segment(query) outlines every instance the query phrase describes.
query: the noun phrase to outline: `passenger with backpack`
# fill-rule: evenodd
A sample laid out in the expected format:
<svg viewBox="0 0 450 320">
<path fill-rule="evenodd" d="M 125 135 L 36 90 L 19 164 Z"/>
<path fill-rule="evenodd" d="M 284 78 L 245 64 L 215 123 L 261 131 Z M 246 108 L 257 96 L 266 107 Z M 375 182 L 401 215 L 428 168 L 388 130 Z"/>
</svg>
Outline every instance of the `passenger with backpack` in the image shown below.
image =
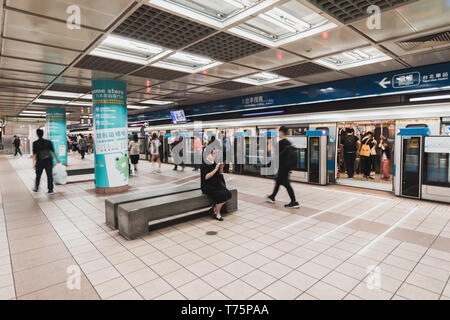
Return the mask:
<svg viewBox="0 0 450 320">
<path fill-rule="evenodd" d="M 279 130 L 279 135 L 280 141 L 278 142 L 279 156 L 279 168 L 277 173 L 275 186 L 272 194 L 266 198 L 269 203 L 274 203 L 277 194 L 281 185 L 286 188 L 290 198 L 290 203 L 285 205 L 285 208 L 299 208 L 300 206 L 295 197 L 294 191 L 290 183 L 289 174 L 292 169 L 295 165 L 295 152 L 294 148 L 290 142 L 287 138 L 288 130 L 286 127 L 282 126 Z"/>
<path fill-rule="evenodd" d="M 33 188 L 33 192 L 38 192 L 40 183 L 41 176 L 44 170 L 46 171 L 48 188 L 48 195 L 54 195 L 53 187 L 54 189 L 53 180 L 53 156 L 59 165 L 60 162 L 55 152 L 52 142 L 43 138 L 44 133 L 42 129 L 37 129 L 38 140 L 34 141 L 32 146 L 33 158 L 33 166 L 35 170 L 36 174 L 35 187 Z"/>
<path fill-rule="evenodd" d="M 346 134 L 342 137 L 340 146 L 341 150 L 341 154 L 343 154 L 343 156 L 347 173 L 349 179 L 353 179 L 355 168 L 355 163 L 361 143 L 357 137 L 355 136 L 353 128 L 346 128 Z"/>
</svg>

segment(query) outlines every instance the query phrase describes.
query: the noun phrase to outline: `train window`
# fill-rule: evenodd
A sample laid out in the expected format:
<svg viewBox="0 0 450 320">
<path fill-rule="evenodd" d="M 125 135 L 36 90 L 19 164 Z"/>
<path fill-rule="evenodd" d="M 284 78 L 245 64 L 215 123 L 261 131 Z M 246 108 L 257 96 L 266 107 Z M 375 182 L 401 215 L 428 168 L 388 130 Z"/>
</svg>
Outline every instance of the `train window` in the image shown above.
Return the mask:
<svg viewBox="0 0 450 320">
<path fill-rule="evenodd" d="M 424 124 L 410 124 L 406 125 L 406 128 L 428 128 L 428 125 Z"/>
</svg>

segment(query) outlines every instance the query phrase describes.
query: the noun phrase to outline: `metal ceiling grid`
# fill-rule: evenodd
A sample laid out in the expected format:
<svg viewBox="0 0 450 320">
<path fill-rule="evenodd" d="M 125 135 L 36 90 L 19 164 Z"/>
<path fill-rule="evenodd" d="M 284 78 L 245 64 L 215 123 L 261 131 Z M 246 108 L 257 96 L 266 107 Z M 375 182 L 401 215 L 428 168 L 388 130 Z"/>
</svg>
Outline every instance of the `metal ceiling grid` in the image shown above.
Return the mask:
<svg viewBox="0 0 450 320">
<path fill-rule="evenodd" d="M 197 54 L 208 56 L 219 61 L 228 62 L 242 58 L 246 56 L 270 49 L 266 47 L 251 41 L 234 36 L 227 33 L 222 32 L 199 42 L 187 48 L 186 51 Z"/>
<path fill-rule="evenodd" d="M 87 55 L 78 62 L 74 67 L 81 68 L 95 70 L 110 72 L 113 72 L 121 74 L 127 74 L 141 67 L 141 65 L 112 59 L 95 56 Z"/>
<path fill-rule="evenodd" d="M 253 86 L 252 85 L 238 82 L 230 81 L 226 82 L 220 83 L 219 84 L 211 85 L 209 87 L 217 89 L 228 90 L 237 90 L 249 87 Z"/>
<path fill-rule="evenodd" d="M 332 71 L 332 70 L 323 66 L 310 62 L 305 62 L 307 63 L 302 63 L 291 66 L 273 70 L 271 72 L 285 77 L 292 78 L 297 78 L 303 76 L 307 76 L 321 73 L 325 72 Z"/>
<path fill-rule="evenodd" d="M 367 12 L 367 8 L 372 5 L 378 6 L 382 11 L 387 10 L 418 1 L 419 0 L 307 0 L 311 3 L 335 18 L 345 24 L 350 23 L 370 15 Z"/>
<path fill-rule="evenodd" d="M 180 49 L 205 37 L 215 32 L 216 30 L 186 19 L 146 5 L 142 5 L 120 25 L 113 31 L 114 34 L 138 40 L 156 44 L 173 49 Z"/>
<path fill-rule="evenodd" d="M 147 67 L 141 69 L 132 74 L 133 75 L 135 76 L 146 77 L 153 79 L 164 80 L 168 81 L 173 80 L 187 75 L 190 73 L 185 73 L 183 72 L 165 69 L 160 68 L 151 66 L 147 66 Z"/>
</svg>

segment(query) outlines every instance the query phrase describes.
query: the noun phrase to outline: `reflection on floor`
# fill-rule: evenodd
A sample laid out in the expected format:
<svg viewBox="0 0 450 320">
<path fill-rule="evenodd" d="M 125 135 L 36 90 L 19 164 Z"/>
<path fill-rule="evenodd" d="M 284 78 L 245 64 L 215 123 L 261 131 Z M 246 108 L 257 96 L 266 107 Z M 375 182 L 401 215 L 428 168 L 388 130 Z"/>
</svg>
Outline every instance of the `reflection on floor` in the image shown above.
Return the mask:
<svg viewBox="0 0 450 320">
<path fill-rule="evenodd" d="M 56 195 L 48 196 L 43 192 L 31 193 L 34 175 L 29 157 L 13 159 L 0 154 L 0 299 L 450 299 L 450 206 L 442 204 L 394 197 L 391 193 L 338 186 L 321 187 L 298 183 L 292 184 L 302 207 L 293 211 L 282 207 L 288 200 L 287 192 L 281 189 L 276 204 L 267 204 L 263 196 L 271 192 L 273 185 L 270 180 L 245 176 L 226 175 L 228 186 L 239 190 L 239 210 L 219 222 L 208 217 L 197 219 L 156 230 L 137 240 L 128 241 L 106 226 L 104 214 L 104 196 L 95 194 L 92 181 L 55 187 Z M 153 174 L 149 163 L 142 161 L 136 176 L 130 179 L 130 192 L 140 192 L 200 179 L 189 167 L 184 172 L 172 170 L 172 166 L 164 165 L 161 174 Z M 69 281 L 78 267 L 81 271 L 81 284 L 79 288 Z M 77 164 L 82 160 L 71 156 L 70 163 Z M 90 155 L 84 163 L 92 165 Z M 216 231 L 217 235 L 206 235 L 210 231 Z"/>
<path fill-rule="evenodd" d="M 373 179 L 364 179 L 363 174 L 356 174 L 355 172 L 353 179 L 348 179 L 346 174 L 343 175 L 343 177 L 336 180 L 337 184 L 356 187 L 387 191 L 393 191 L 392 180 L 392 175 L 389 180 L 385 180 L 381 179 L 381 174 L 375 174 L 371 175 Z"/>
</svg>

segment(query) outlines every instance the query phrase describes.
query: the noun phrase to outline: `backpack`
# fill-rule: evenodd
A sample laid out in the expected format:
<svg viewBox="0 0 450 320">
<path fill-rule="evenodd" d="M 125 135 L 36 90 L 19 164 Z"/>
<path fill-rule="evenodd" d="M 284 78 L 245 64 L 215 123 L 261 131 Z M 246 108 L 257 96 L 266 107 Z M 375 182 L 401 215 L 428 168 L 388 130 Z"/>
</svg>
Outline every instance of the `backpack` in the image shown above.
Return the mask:
<svg viewBox="0 0 450 320">
<path fill-rule="evenodd" d="M 290 145 L 287 148 L 287 154 L 286 161 L 287 161 L 286 165 L 289 170 L 293 169 L 297 167 L 297 156 L 298 158 L 297 150 L 294 146 Z"/>
</svg>

